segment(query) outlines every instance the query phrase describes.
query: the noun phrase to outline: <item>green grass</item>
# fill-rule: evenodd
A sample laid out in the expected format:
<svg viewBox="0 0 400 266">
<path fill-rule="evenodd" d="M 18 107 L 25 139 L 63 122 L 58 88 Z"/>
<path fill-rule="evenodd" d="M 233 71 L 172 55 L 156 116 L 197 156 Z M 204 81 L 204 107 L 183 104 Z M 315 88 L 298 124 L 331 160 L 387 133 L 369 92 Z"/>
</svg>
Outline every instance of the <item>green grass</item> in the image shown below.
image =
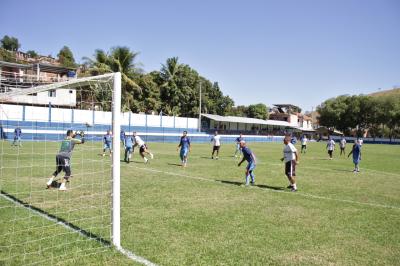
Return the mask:
<svg viewBox="0 0 400 266">
<path fill-rule="evenodd" d="M 400 146 L 364 144 L 360 173 L 352 174 L 352 159 L 339 158 L 337 150 L 333 160 L 327 160 L 324 144 L 311 142 L 307 155 L 302 155 L 297 171 L 299 192 L 293 193 L 286 189 L 287 181 L 283 173 L 283 165 L 280 161 L 282 144 L 248 144 L 257 156 L 256 181 L 257 187 L 248 188 L 239 186 L 244 180 L 245 164 L 239 169 L 233 155 L 234 145 L 227 144 L 221 147 L 220 161 L 210 159 L 211 145 L 194 144 L 187 169 L 180 167 L 176 144 L 149 143 L 150 149 L 155 153 L 155 159 L 145 166 L 136 153 L 132 163 L 121 165 L 122 212 L 122 243 L 123 247 L 158 264 L 165 265 L 344 265 L 400 265 L 400 192 Z M 110 159 L 99 156 L 100 144 L 90 143 L 77 147 L 73 156 L 73 176 L 68 193 L 42 189 L 47 177 L 54 169 L 54 154 L 59 144 L 49 143 L 42 145 L 27 143 L 19 150 L 3 143 L 1 161 L 2 167 L 0 185 L 2 190 L 49 213 L 64 219 L 105 239 L 110 241 Z M 0 200 L 0 237 L 0 253 L 0 263 L 15 265 L 31 263 L 43 259 L 45 265 L 63 264 L 88 265 L 125 265 L 132 262 L 112 249 L 78 235 L 35 214 L 4 200 Z M 39 155 L 31 157 L 32 151 Z"/>
</svg>

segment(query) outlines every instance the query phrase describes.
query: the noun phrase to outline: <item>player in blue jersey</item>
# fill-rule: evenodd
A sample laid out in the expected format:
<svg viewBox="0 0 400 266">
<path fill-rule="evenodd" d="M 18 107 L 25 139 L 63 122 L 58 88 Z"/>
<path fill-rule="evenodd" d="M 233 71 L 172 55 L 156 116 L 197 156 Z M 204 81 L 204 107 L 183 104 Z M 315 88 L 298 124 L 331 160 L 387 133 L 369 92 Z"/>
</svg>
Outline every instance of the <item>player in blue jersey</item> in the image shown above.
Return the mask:
<svg viewBox="0 0 400 266">
<path fill-rule="evenodd" d="M 353 160 L 353 164 L 354 162 L 355 167 L 353 171 L 354 173 L 358 173 L 359 171 L 359 164 L 361 160 L 361 145 L 359 140 L 357 140 L 353 146 L 352 149 L 348 155 L 348 158 L 352 153 Z"/>
<path fill-rule="evenodd" d="M 187 164 L 188 154 L 191 150 L 191 145 L 189 137 L 187 135 L 187 131 L 184 131 L 179 144 L 177 148 L 178 151 L 180 147 L 180 157 L 182 164 L 183 167 L 186 167 Z"/>
<path fill-rule="evenodd" d="M 242 152 L 240 147 L 240 143 L 243 139 L 244 140 L 242 133 L 240 133 L 240 136 L 235 139 L 236 143 L 236 150 L 234 156 L 236 159 L 239 155 L 239 158 Z"/>
<path fill-rule="evenodd" d="M 106 150 L 108 149 L 110 153 L 110 158 L 112 154 L 112 135 L 110 130 L 108 130 L 106 134 L 106 135 L 103 136 L 103 145 L 104 143 L 103 149 L 103 153 L 102 155 L 104 158 Z"/>
<path fill-rule="evenodd" d="M 71 162 L 70 164 L 73 148 L 74 150 L 75 145 L 79 144 L 83 144 L 85 141 L 84 136 L 84 132 L 82 131 L 75 134 L 72 130 L 68 130 L 66 138 L 61 142 L 61 146 L 59 151 L 56 157 L 56 169 L 50 178 L 47 183 L 47 188 L 56 187 L 59 185 L 59 190 L 66 190 L 65 182 L 69 182 L 69 178 L 71 177 Z M 61 171 L 65 171 L 65 175 L 62 180 L 61 184 L 59 184 L 54 180 Z M 76 135 L 80 135 L 81 138 L 79 139 L 76 138 Z"/>
<path fill-rule="evenodd" d="M 122 143 L 124 148 L 125 148 L 125 144 L 126 134 L 124 130 L 122 129 L 121 128 L 120 135 L 120 140 Z"/>
<path fill-rule="evenodd" d="M 238 163 L 239 168 L 245 160 L 249 163 L 248 164 L 246 168 L 245 177 L 246 182 L 245 185 L 248 186 L 251 177 L 251 185 L 255 185 L 255 179 L 254 170 L 256 167 L 256 158 L 253 152 L 246 146 L 246 142 L 244 140 L 240 141 L 240 146 L 243 156 L 242 160 Z"/>
<path fill-rule="evenodd" d="M 16 129 L 15 127 L 14 134 L 14 140 L 12 144 L 12 146 L 20 146 L 20 147 L 22 146 L 21 141 L 22 132 L 21 128 L 17 127 Z"/>
<path fill-rule="evenodd" d="M 131 156 L 133 152 L 134 146 L 135 141 L 133 137 L 131 136 L 126 135 L 124 138 L 124 142 L 125 152 L 124 161 L 128 163 L 130 162 Z"/>
</svg>

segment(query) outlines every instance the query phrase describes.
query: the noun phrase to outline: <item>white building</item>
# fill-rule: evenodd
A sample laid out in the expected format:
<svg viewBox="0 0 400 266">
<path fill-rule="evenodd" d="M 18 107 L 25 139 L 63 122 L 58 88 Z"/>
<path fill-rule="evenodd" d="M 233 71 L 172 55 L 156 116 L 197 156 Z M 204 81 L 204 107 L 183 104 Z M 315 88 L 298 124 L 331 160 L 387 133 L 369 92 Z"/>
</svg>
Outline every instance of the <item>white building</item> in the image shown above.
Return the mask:
<svg viewBox="0 0 400 266">
<path fill-rule="evenodd" d="M 27 89 L 43 85 L 66 81 L 76 78 L 75 69 L 41 63 L 31 64 L 22 64 L 0 61 L 0 92 L 11 92 L 11 91 Z M 48 91 L 36 93 L 29 95 L 18 96 L 7 99 L 7 103 L 25 104 L 41 106 L 50 104 L 57 106 L 73 107 L 76 106 L 76 91 L 72 88 L 61 88 Z"/>
</svg>

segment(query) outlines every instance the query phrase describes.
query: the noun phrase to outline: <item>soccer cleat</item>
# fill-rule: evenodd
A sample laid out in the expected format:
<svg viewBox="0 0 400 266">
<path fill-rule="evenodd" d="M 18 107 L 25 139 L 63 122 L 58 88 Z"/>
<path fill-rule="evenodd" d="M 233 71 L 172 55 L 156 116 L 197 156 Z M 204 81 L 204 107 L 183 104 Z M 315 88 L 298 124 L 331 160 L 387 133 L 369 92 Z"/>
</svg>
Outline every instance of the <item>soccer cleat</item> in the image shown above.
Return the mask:
<svg viewBox="0 0 400 266">
<path fill-rule="evenodd" d="M 66 191 L 67 189 L 65 185 L 65 182 L 64 184 L 63 182 L 59 188 L 60 191 Z"/>
<path fill-rule="evenodd" d="M 148 159 L 146 158 L 144 158 L 144 163 L 147 164 L 148 163 Z"/>
<path fill-rule="evenodd" d="M 54 179 L 53 176 L 52 179 L 51 177 L 47 183 L 46 182 L 47 188 L 47 189 L 51 188 L 52 183 Z"/>
<path fill-rule="evenodd" d="M 297 188 L 296 190 L 293 186 L 291 189 L 291 192 L 297 192 Z"/>
<path fill-rule="evenodd" d="M 216 160 L 218 160 L 219 159 L 217 155 Z"/>
</svg>

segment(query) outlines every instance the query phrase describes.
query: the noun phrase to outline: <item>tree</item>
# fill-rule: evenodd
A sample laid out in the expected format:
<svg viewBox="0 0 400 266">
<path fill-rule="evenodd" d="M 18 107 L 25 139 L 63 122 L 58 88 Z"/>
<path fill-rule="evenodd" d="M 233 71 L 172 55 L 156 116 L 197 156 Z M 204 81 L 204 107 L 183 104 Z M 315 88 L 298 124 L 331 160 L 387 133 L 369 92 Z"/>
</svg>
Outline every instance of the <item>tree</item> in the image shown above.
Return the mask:
<svg viewBox="0 0 400 266">
<path fill-rule="evenodd" d="M 253 118 L 262 119 L 264 120 L 268 118 L 268 109 L 266 105 L 262 103 L 258 103 L 260 104 L 250 105 L 248 106 L 247 113 L 248 117 Z"/>
<path fill-rule="evenodd" d="M 62 66 L 66 67 L 70 67 L 72 68 L 76 67 L 76 65 L 74 57 L 72 52 L 69 47 L 65 46 L 59 51 L 58 55 L 58 59 Z"/>
<path fill-rule="evenodd" d="M 319 123 L 321 126 L 325 126 L 329 128 L 333 127 L 342 131 L 345 131 L 347 128 L 352 127 L 353 121 L 354 120 L 351 111 L 349 114 L 348 101 L 349 96 L 344 95 L 334 98 L 332 98 L 325 101 L 320 105 L 317 108 L 318 113 L 320 114 L 319 119 Z"/>
<path fill-rule="evenodd" d="M 18 50 L 20 47 L 21 46 L 17 38 L 8 36 L 9 35 L 5 35 L 1 40 L 2 48 L 11 51 L 18 51 Z"/>
<path fill-rule="evenodd" d="M 28 54 L 29 57 L 33 58 L 37 58 L 38 57 L 38 53 L 36 51 L 32 50 L 29 50 L 25 53 Z"/>
<path fill-rule="evenodd" d="M 100 49 L 95 50 L 94 59 L 86 57 L 82 58 L 86 67 L 91 75 L 96 75 L 115 72 L 121 72 L 122 80 L 122 110 L 126 111 L 130 110 L 135 112 L 141 109 L 137 99 L 140 99 L 142 91 L 136 80 L 140 78 L 142 71 L 138 63 L 135 62 L 139 53 L 132 51 L 127 47 L 118 46 L 110 49 L 111 50 L 107 53 Z"/>
<path fill-rule="evenodd" d="M 229 114 L 233 116 L 246 117 L 248 112 L 248 107 L 243 105 L 238 105 L 240 106 L 232 107 L 232 108 Z"/>
</svg>

